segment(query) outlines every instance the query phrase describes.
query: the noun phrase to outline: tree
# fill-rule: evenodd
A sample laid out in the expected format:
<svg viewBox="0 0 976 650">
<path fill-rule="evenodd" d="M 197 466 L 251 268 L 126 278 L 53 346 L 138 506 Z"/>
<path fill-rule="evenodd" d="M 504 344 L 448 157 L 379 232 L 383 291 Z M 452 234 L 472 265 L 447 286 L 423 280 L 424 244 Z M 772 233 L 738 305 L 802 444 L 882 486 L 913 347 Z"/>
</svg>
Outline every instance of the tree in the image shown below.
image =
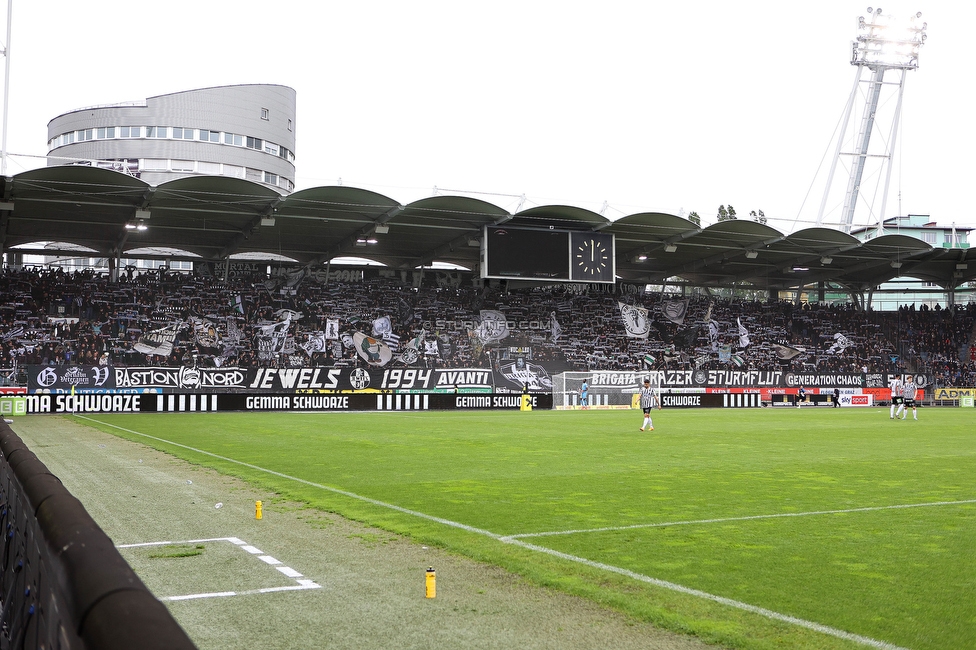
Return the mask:
<svg viewBox="0 0 976 650">
<path fill-rule="evenodd" d="M 696 211 L 692 211 L 688 216 L 688 220 L 695 224 L 697 226 L 701 227 L 701 219 L 699 215 Z"/>
<path fill-rule="evenodd" d="M 750 216 L 754 219 L 753 220 L 761 224 L 767 224 L 767 219 L 764 214 L 763 210 L 754 210 L 750 212 Z"/>
<path fill-rule="evenodd" d="M 726 209 L 726 205 L 720 205 L 718 209 L 717 217 L 717 221 L 720 222 L 731 220 L 737 219 L 735 209 L 730 204 Z"/>
</svg>

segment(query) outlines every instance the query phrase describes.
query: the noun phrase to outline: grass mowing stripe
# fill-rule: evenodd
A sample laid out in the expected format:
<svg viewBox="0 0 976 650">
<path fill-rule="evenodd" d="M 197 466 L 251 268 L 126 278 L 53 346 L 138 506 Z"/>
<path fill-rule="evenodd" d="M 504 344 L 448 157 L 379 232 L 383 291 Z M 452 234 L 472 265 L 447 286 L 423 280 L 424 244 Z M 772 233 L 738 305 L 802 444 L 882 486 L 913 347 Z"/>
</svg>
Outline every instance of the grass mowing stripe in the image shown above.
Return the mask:
<svg viewBox="0 0 976 650">
<path fill-rule="evenodd" d="M 851 633 L 828 626 L 783 614 L 767 609 L 651 577 L 618 567 L 590 560 L 515 539 L 508 538 L 500 540 L 531 550 L 591 567 L 614 573 L 670 590 L 708 600 L 753 613 L 775 620 L 788 623 L 839 638 L 871 647 L 887 650 L 906 650 L 908 649 L 882 641 Z"/>
<path fill-rule="evenodd" d="M 85 416 L 75 416 L 81 419 L 96 422 L 104 426 L 109 426 L 134 435 L 140 436 L 214 458 L 222 461 L 240 465 L 258 471 L 358 500 L 378 506 L 421 518 L 448 526 L 496 539 L 500 538 L 500 535 L 488 531 L 399 506 L 307 480 L 206 451 L 133 430 Z"/>
<path fill-rule="evenodd" d="M 640 524 L 624 526 L 608 527 L 516 534 L 503 537 L 503 541 L 528 538 L 604 532 L 686 525 L 718 523 L 791 517 L 801 517 L 836 514 L 840 514 L 938 506 L 962 505 L 976 503 L 976 499 L 964 500 L 882 506 L 876 506 L 831 510 L 746 516 Z"/>
<path fill-rule="evenodd" d="M 76 417 L 142 437 L 279 477 L 409 515 L 463 530 L 554 557 L 610 572 L 665 589 L 707 600 L 752 613 L 774 620 L 794 625 L 863 645 L 884 650 L 908 650 L 901 647 L 882 641 L 851 633 L 814 622 L 780 613 L 767 609 L 637 573 L 626 569 L 590 560 L 494 533 L 486 530 L 423 513 L 354 493 L 303 479 L 155 436 L 85 416 Z"/>
</svg>

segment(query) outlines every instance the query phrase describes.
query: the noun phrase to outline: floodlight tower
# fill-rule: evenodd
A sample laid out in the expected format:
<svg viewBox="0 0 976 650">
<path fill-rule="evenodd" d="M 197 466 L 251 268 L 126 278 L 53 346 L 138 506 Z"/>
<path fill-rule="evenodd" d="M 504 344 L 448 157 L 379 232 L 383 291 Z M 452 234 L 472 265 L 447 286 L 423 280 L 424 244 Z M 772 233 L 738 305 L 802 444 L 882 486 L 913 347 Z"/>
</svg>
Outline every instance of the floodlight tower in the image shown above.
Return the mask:
<svg viewBox="0 0 976 650">
<path fill-rule="evenodd" d="M 920 22 L 921 11 L 906 21 L 883 15 L 881 8 L 867 7 L 868 18 L 859 17 L 857 38 L 852 43 L 852 63 L 856 68 L 855 80 L 842 120 L 835 152 L 817 219 L 818 226 L 822 223 L 837 164 L 842 157 L 852 159 L 849 178 L 840 223 L 845 232 L 850 232 L 858 204 L 869 200 L 868 211 L 873 212 L 873 200 L 878 196 L 867 197 L 862 190 L 866 163 L 870 159 L 878 161 L 876 181 L 879 185 L 884 171 L 884 186 L 881 196 L 881 205 L 876 217 L 880 228 L 883 223 L 906 77 L 906 73 L 917 68 L 920 48 L 926 39 L 927 23 Z M 895 91 L 897 98 L 893 112 L 886 117 L 890 120 L 890 130 L 879 151 L 871 151 L 870 146 L 872 133 L 880 127 L 879 106 L 884 86 L 897 86 Z M 852 113 L 864 85 L 860 126 L 852 152 L 843 150 Z M 885 82 L 885 74 L 889 71 L 897 72 L 896 80 Z M 862 79 L 866 68 L 871 74 L 869 79 Z"/>
</svg>

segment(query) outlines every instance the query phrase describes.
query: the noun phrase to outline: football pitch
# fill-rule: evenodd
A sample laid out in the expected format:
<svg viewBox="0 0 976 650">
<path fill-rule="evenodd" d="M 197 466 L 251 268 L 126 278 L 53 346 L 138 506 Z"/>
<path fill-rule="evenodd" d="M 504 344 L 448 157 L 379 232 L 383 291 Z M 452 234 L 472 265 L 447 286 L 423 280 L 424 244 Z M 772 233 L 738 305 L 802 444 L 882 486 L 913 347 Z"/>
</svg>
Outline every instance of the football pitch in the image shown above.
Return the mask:
<svg viewBox="0 0 976 650">
<path fill-rule="evenodd" d="M 80 416 L 77 421 L 244 479 L 262 489 L 509 569 L 536 583 L 586 597 L 657 625 L 735 648 L 973 648 L 976 639 L 976 410 L 919 408 L 919 420 L 891 421 L 887 409 L 768 408 L 653 411 L 655 431 L 640 432 L 640 411 L 426 412 L 394 413 L 216 413 Z"/>
</svg>

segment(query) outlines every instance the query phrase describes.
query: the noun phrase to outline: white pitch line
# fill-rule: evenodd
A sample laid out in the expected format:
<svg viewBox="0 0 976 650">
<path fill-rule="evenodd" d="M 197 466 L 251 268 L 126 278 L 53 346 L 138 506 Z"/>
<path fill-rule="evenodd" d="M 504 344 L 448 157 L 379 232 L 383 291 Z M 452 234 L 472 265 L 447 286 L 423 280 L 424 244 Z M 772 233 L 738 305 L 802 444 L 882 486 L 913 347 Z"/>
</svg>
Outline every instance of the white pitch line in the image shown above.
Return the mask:
<svg viewBox="0 0 976 650">
<path fill-rule="evenodd" d="M 160 598 L 161 601 L 179 601 L 212 598 L 264 594 L 291 591 L 298 591 L 312 589 L 318 589 L 322 586 L 313 583 L 313 585 L 295 585 L 239 591 L 216 592 L 166 597 Z"/>
<path fill-rule="evenodd" d="M 387 503 L 347 491 L 320 484 L 241 461 L 223 456 L 84 416 L 77 417 L 163 443 L 313 487 L 420 518 L 481 535 L 523 548 L 621 575 L 666 589 L 701 598 L 760 615 L 767 618 L 792 624 L 832 636 L 883 650 L 909 650 L 885 642 L 858 635 L 810 621 L 786 615 L 770 610 L 640 574 L 626 569 L 589 560 L 525 542 L 485 530 Z M 241 594 L 261 592 L 257 590 L 250 592 L 233 592 Z M 199 597 L 213 597 L 208 594 Z"/>
<path fill-rule="evenodd" d="M 117 545 L 116 548 L 132 548 L 167 545 L 185 544 L 224 541 L 229 541 L 233 543 L 236 538 L 224 537 L 219 538 L 211 538 L 191 540 L 175 541 L 165 541 Z"/>
<path fill-rule="evenodd" d="M 255 547 L 236 537 L 221 537 L 192 540 L 151 542 L 116 545 L 117 549 L 124 549 L 146 547 L 155 547 L 167 545 L 183 545 L 195 543 L 227 541 L 231 543 L 267 564 L 272 566 L 284 575 L 295 580 L 298 584 L 289 586 L 264 588 L 241 591 L 210 592 L 158 598 L 162 601 L 177 601 L 261 594 L 322 588 L 314 580 L 304 579 L 304 575 L 287 566 L 282 565 L 280 561 L 270 556 L 265 555 Z"/>
<path fill-rule="evenodd" d="M 719 523 L 793 517 L 801 517 L 901 509 L 972 504 L 976 503 L 976 499 L 968 500 L 893 505 L 831 510 L 790 513 L 783 513 L 735 517 L 677 521 L 582 529 L 576 529 L 516 534 L 503 537 L 503 541 L 528 538 L 629 530 L 674 526 Z"/>
</svg>

